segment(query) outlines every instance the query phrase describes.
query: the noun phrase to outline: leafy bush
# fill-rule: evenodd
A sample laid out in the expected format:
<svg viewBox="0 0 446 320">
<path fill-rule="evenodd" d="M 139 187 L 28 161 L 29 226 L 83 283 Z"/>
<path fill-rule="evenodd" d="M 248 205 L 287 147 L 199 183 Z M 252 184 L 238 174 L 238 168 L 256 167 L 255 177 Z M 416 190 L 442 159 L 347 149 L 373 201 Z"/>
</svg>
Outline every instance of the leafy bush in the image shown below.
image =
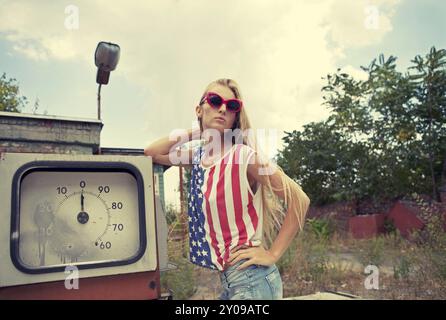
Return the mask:
<svg viewBox="0 0 446 320">
<path fill-rule="evenodd" d="M 324 218 L 320 219 L 312 218 L 314 219 L 307 219 L 307 224 L 309 227 L 311 231 L 316 237 L 319 240 L 327 241 L 332 235 L 334 231 L 332 220 Z"/>
<path fill-rule="evenodd" d="M 396 226 L 394 224 L 393 220 L 390 219 L 386 217 L 384 221 L 384 229 L 386 233 L 391 234 L 395 233 L 397 230 Z"/>
<path fill-rule="evenodd" d="M 179 214 L 175 208 L 176 207 L 172 204 L 170 203 L 166 205 L 165 213 L 166 219 L 168 225 L 171 225 L 178 220 L 178 216 Z"/>
<path fill-rule="evenodd" d="M 396 258 L 396 262 L 393 267 L 394 274 L 394 278 L 397 280 L 408 280 L 412 269 L 412 263 L 408 257 L 403 255 L 404 256 L 399 256 Z"/>
<path fill-rule="evenodd" d="M 425 226 L 420 230 L 416 231 L 412 233 L 412 238 L 417 243 L 422 246 L 427 246 L 433 249 L 446 250 L 446 234 L 443 227 L 445 222 L 444 221 L 444 216 L 439 212 L 434 210 L 434 206 L 423 199 L 417 193 L 413 193 L 411 196 L 421 210 L 423 219 L 425 222 Z"/>
<path fill-rule="evenodd" d="M 327 271 L 328 267 L 328 252 L 327 247 L 324 243 L 319 243 L 311 246 L 311 252 L 308 252 L 307 256 L 308 266 L 307 270 L 306 275 L 310 280 L 316 282 L 322 280 L 323 276 Z"/>
<path fill-rule="evenodd" d="M 380 236 L 366 240 L 363 240 L 363 247 L 359 252 L 359 259 L 361 263 L 365 266 L 370 265 L 374 265 L 378 267 L 383 263 L 384 257 L 384 253 L 385 239 Z"/>
<path fill-rule="evenodd" d="M 166 271 L 161 274 L 161 286 L 170 290 L 173 294 L 173 299 L 178 300 L 182 300 L 187 299 L 195 293 L 196 289 L 194 285 L 195 281 L 193 266 L 187 259 L 181 258 L 176 258 L 171 261 L 175 266 L 176 264 L 177 269 Z"/>
</svg>

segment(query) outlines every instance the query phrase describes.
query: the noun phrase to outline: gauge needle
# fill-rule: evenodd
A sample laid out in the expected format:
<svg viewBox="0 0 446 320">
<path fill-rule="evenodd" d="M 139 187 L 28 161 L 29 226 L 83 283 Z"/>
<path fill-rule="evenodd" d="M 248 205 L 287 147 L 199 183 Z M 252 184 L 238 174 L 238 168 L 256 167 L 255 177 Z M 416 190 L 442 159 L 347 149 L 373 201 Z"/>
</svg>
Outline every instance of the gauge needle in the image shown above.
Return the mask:
<svg viewBox="0 0 446 320">
<path fill-rule="evenodd" d="M 84 198 L 83 191 L 82 189 L 81 198 L 81 210 L 83 213 L 84 209 Z"/>
</svg>

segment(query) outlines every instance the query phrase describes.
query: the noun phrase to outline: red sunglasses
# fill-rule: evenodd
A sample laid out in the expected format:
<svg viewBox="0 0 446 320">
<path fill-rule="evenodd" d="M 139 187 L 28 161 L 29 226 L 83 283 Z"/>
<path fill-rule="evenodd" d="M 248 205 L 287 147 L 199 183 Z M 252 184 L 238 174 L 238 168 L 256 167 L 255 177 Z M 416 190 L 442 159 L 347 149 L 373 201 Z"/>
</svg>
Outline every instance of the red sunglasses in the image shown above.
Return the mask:
<svg viewBox="0 0 446 320">
<path fill-rule="evenodd" d="M 219 94 L 212 92 L 208 92 L 202 99 L 200 103 L 200 106 L 206 99 L 206 101 L 210 106 L 214 108 L 219 109 L 223 103 L 226 104 L 226 107 L 228 111 L 236 113 L 240 111 L 243 105 L 242 101 L 238 99 L 230 99 L 226 100 L 222 98 Z"/>
</svg>

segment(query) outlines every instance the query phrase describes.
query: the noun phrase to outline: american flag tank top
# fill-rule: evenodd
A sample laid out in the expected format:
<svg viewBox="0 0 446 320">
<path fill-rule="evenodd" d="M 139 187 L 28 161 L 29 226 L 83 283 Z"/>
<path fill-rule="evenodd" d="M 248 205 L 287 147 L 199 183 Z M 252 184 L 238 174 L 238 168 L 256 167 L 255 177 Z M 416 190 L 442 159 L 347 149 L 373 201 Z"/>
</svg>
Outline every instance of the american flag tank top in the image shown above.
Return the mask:
<svg viewBox="0 0 446 320">
<path fill-rule="evenodd" d="M 254 149 L 244 144 L 234 144 L 230 150 L 219 160 L 209 167 L 204 167 L 201 162 L 204 151 L 201 146 L 194 154 L 188 203 L 189 245 L 190 261 L 198 266 L 220 270 L 224 270 L 226 261 L 228 260 L 231 249 L 240 245 L 257 246 L 262 243 L 262 208 L 261 189 L 259 185 L 254 195 L 249 185 L 247 175 L 247 167 L 251 158 L 255 153 Z"/>
</svg>

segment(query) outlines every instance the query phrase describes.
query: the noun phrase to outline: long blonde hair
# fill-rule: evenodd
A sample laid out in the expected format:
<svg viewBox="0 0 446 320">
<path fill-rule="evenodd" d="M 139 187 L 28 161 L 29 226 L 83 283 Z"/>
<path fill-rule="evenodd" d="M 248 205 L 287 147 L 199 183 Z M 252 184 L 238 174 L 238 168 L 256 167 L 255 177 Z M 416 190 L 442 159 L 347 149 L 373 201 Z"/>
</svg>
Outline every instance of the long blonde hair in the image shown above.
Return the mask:
<svg viewBox="0 0 446 320">
<path fill-rule="evenodd" d="M 281 183 L 279 188 L 274 188 L 271 183 L 271 175 L 266 175 L 266 184 L 260 184 L 263 209 L 263 227 L 264 245 L 271 245 L 277 232 L 280 228 L 286 213 L 285 209 L 295 211 L 300 230 L 303 230 L 305 216 L 309 205 L 309 200 L 303 192 L 300 186 L 285 174 L 282 168 L 274 163 L 274 169 L 279 170 Z M 209 90 L 216 84 L 224 86 L 229 88 L 237 99 L 242 100 L 241 90 L 235 80 L 223 78 L 211 82 L 206 88 L 200 100 L 200 106 L 204 97 Z M 237 114 L 232 129 L 240 129 L 241 133 L 247 130 L 252 129 L 246 110 L 245 103 L 244 106 Z M 261 159 L 265 159 L 257 143 L 255 135 L 243 136 L 243 144 L 247 145 L 255 150 L 257 154 Z M 284 201 L 277 196 L 274 191 L 281 191 L 284 195 Z M 200 129 L 203 131 L 201 120 L 200 121 Z"/>
</svg>

